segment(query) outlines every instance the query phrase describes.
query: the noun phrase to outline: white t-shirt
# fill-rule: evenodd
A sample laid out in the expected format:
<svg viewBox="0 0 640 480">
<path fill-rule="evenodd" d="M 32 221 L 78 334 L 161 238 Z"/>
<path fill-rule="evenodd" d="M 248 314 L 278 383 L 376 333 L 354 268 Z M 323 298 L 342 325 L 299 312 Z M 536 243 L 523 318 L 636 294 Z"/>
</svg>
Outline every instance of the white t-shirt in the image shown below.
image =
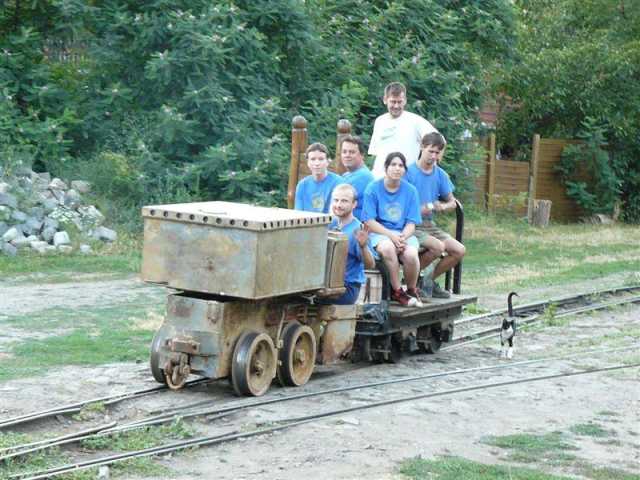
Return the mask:
<svg viewBox="0 0 640 480">
<path fill-rule="evenodd" d="M 430 122 L 418 115 L 405 110 L 399 117 L 393 118 L 388 112 L 376 118 L 369 147 L 368 154 L 376 156 L 372 171 L 375 178 L 380 178 L 384 176 L 384 164 L 387 154 L 398 151 L 405 155 L 407 162 L 407 167 L 417 161 L 420 151 L 421 138 L 428 133 L 437 131 Z"/>
</svg>

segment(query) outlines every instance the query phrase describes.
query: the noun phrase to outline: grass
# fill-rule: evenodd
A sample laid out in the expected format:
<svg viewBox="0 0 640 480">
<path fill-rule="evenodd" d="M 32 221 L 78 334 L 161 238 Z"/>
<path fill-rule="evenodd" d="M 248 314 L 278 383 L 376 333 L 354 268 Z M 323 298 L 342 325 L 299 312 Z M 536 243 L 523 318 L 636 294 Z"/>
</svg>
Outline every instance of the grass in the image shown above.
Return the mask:
<svg viewBox="0 0 640 480">
<path fill-rule="evenodd" d="M 640 480 L 640 475 L 636 473 L 631 473 L 618 468 L 604 467 L 597 467 L 587 462 L 584 462 L 578 466 L 577 471 L 585 477 L 591 480 Z"/>
<path fill-rule="evenodd" d="M 177 440 L 193 437 L 194 432 L 191 428 L 182 422 L 176 422 L 170 425 L 151 427 L 83 441 L 82 446 L 85 451 L 96 452 L 124 452 L 144 449 Z M 54 448 L 31 455 L 7 461 L 0 470 L 0 480 L 7 479 L 16 474 L 43 470 L 66 464 L 72 461 L 71 457 L 58 449 Z M 167 478 L 172 476 L 172 471 L 168 468 L 159 464 L 151 457 L 142 457 L 112 464 L 110 468 L 112 477 L 119 477 L 142 476 L 154 478 Z M 0 432 L 0 448 L 10 447 L 34 441 L 35 439 L 26 434 L 4 433 Z M 63 478 L 70 480 L 91 480 L 96 478 L 97 469 L 93 468 L 65 475 Z"/>
<path fill-rule="evenodd" d="M 569 480 L 570 477 L 558 476 L 526 468 L 496 465 L 487 465 L 458 457 L 441 457 L 431 460 L 423 459 L 419 457 L 406 460 L 401 463 L 399 471 L 403 476 L 412 480 L 532 480 Z"/>
<path fill-rule="evenodd" d="M 433 459 L 425 459 L 418 457 L 405 460 L 400 464 L 399 473 L 410 480 L 568 480 L 575 477 L 560 476 L 529 468 L 525 468 L 508 465 L 488 465 L 455 456 L 444 456 Z M 640 475 L 615 468 L 603 467 L 596 467 L 585 461 L 578 461 L 573 466 L 576 473 L 591 480 L 640 480 Z"/>
<path fill-rule="evenodd" d="M 142 256 L 142 235 L 136 235 L 120 232 L 117 241 L 111 244 L 93 243 L 94 252 L 89 255 L 84 255 L 76 251 L 70 254 L 60 254 L 42 255 L 26 250 L 21 251 L 19 255 L 12 257 L 0 254 L 0 273 L 3 281 L 10 277 L 11 282 L 22 281 L 34 281 L 33 275 L 37 274 L 36 280 L 42 281 L 43 277 L 50 281 L 62 282 L 74 280 L 74 276 L 78 274 L 96 274 L 129 275 L 140 271 Z"/>
<path fill-rule="evenodd" d="M 482 440 L 485 444 L 505 449 L 509 451 L 507 459 L 516 462 L 547 467 L 550 465 L 562 467 L 564 472 L 570 471 L 574 474 L 593 480 L 640 480 L 640 476 L 617 468 L 595 466 L 571 453 L 579 449 L 569 441 L 568 437 L 560 432 L 552 432 L 547 434 L 538 435 L 528 434 L 519 434 L 495 437 L 487 437 Z M 599 443 L 610 445 L 620 445 L 619 441 L 615 439 L 616 433 L 592 422 L 573 425 L 569 429 L 571 433 L 583 437 L 593 437 Z M 516 469 L 510 469 L 510 476 L 504 477 L 502 472 L 493 471 L 485 476 L 479 476 L 475 474 L 475 469 L 460 473 L 459 478 L 485 480 L 507 478 L 561 478 L 559 477 L 523 477 L 521 472 Z M 457 477 L 442 475 L 438 471 L 434 470 L 435 475 L 427 476 L 415 476 L 410 478 L 421 478 L 439 480 L 452 479 Z M 615 412 L 601 411 L 600 415 L 615 415 Z M 524 474 L 530 474 L 539 473 L 527 470 Z M 442 466 L 437 467 L 442 470 Z"/>
<path fill-rule="evenodd" d="M 588 422 L 589 423 L 578 424 L 570 427 L 570 431 L 576 435 L 585 436 L 595 437 L 600 438 L 606 437 L 615 436 L 615 432 L 611 430 L 608 430 L 596 423 Z"/>
<path fill-rule="evenodd" d="M 188 425 L 181 421 L 176 421 L 174 423 L 157 427 L 148 427 L 115 434 L 96 437 L 82 441 L 82 446 L 87 449 L 93 451 L 107 450 L 121 452 L 142 450 L 164 444 L 171 440 L 183 440 L 194 436 L 194 430 Z"/>
<path fill-rule="evenodd" d="M 625 284 L 640 283 L 637 273 L 640 269 L 640 250 L 636 247 L 640 242 L 640 228 L 636 226 L 618 225 L 553 225 L 545 229 L 534 228 L 523 222 L 487 216 L 471 218 L 466 224 L 465 241 L 467 252 L 464 269 L 465 283 L 480 291 L 506 291 L 510 289 L 537 286 L 543 278 L 546 286 L 581 280 L 590 280 L 595 277 L 617 274 L 626 274 Z"/>
<path fill-rule="evenodd" d="M 24 338 L 11 344 L 7 355 L 0 357 L 0 381 L 39 374 L 52 368 L 68 365 L 99 365 L 116 362 L 145 361 L 148 355 L 148 348 L 155 330 L 162 318 L 160 313 L 164 306 L 152 298 L 142 297 L 116 306 L 98 307 L 79 307 L 73 310 L 51 309 L 33 314 L 9 317 L 6 322 L 16 328 L 22 329 L 26 332 L 36 331 L 48 335 L 43 338 L 33 339 L 26 333 Z"/>
<path fill-rule="evenodd" d="M 537 463 L 542 461 L 553 464 L 561 464 L 569 462 L 575 459 L 575 455 L 569 452 L 577 450 L 577 447 L 570 443 L 562 433 L 558 432 L 554 432 L 542 435 L 526 434 L 517 434 L 505 436 L 494 436 L 486 437 L 482 440 L 485 444 L 509 450 L 508 459 L 522 463 Z"/>
</svg>

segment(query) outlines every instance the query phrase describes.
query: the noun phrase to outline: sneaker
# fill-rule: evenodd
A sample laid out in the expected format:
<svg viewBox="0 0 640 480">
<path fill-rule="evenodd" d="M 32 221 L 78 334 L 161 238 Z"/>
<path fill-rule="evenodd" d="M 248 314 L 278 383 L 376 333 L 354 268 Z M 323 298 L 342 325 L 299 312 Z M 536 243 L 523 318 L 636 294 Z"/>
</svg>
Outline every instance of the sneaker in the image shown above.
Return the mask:
<svg viewBox="0 0 640 480">
<path fill-rule="evenodd" d="M 432 297 L 434 298 L 447 299 L 451 296 L 449 292 L 441 288 L 438 283 L 437 283 L 432 280 L 431 279 L 432 285 Z"/>
<path fill-rule="evenodd" d="M 410 296 L 401 288 L 397 290 L 392 290 L 391 295 L 391 301 L 397 301 L 401 306 L 415 307 L 417 302 L 416 303 L 416 298 Z"/>
<path fill-rule="evenodd" d="M 422 300 L 421 302 L 420 292 L 415 288 L 408 288 L 406 294 L 407 292 L 407 295 L 413 298 L 415 298 L 416 302 L 416 307 L 422 307 L 424 306 Z"/>
</svg>

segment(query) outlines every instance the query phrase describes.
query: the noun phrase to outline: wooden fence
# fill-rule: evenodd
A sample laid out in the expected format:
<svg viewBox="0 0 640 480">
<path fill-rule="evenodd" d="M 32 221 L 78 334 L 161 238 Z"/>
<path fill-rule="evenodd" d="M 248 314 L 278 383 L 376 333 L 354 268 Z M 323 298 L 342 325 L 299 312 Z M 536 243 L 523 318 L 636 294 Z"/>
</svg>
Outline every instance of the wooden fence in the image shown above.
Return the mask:
<svg viewBox="0 0 640 480">
<path fill-rule="evenodd" d="M 491 211 L 508 210 L 520 215 L 531 215 L 534 200 L 552 200 L 551 219 L 560 222 L 573 222 L 578 220 L 584 213 L 578 205 L 566 195 L 566 190 L 560 179 L 560 175 L 555 168 L 560 161 L 563 149 L 568 145 L 577 143 L 577 141 L 564 139 L 547 139 L 535 134 L 532 145 L 532 155 L 529 162 L 496 159 L 496 141 L 495 134 L 491 134 L 483 143 L 488 155 L 477 167 L 479 173 L 476 178 L 476 202 Z"/>
</svg>

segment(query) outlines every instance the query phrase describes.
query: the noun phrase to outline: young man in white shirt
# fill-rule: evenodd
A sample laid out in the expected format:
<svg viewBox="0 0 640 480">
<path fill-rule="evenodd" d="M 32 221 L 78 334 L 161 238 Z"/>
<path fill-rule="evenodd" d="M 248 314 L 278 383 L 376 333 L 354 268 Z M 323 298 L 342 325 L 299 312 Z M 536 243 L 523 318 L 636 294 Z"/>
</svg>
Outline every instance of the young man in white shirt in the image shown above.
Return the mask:
<svg viewBox="0 0 640 480">
<path fill-rule="evenodd" d="M 431 132 L 437 131 L 433 125 L 421 116 L 405 110 L 407 102 L 406 88 L 402 83 L 394 82 L 385 86 L 383 101 L 387 108 L 388 112 L 378 117 L 375 122 L 368 153 L 376 157 L 372 171 L 375 178 L 384 178 L 384 163 L 388 154 L 392 152 L 402 152 L 407 160 L 407 167 L 416 162 L 420 153 L 420 142 L 424 135 Z"/>
</svg>

